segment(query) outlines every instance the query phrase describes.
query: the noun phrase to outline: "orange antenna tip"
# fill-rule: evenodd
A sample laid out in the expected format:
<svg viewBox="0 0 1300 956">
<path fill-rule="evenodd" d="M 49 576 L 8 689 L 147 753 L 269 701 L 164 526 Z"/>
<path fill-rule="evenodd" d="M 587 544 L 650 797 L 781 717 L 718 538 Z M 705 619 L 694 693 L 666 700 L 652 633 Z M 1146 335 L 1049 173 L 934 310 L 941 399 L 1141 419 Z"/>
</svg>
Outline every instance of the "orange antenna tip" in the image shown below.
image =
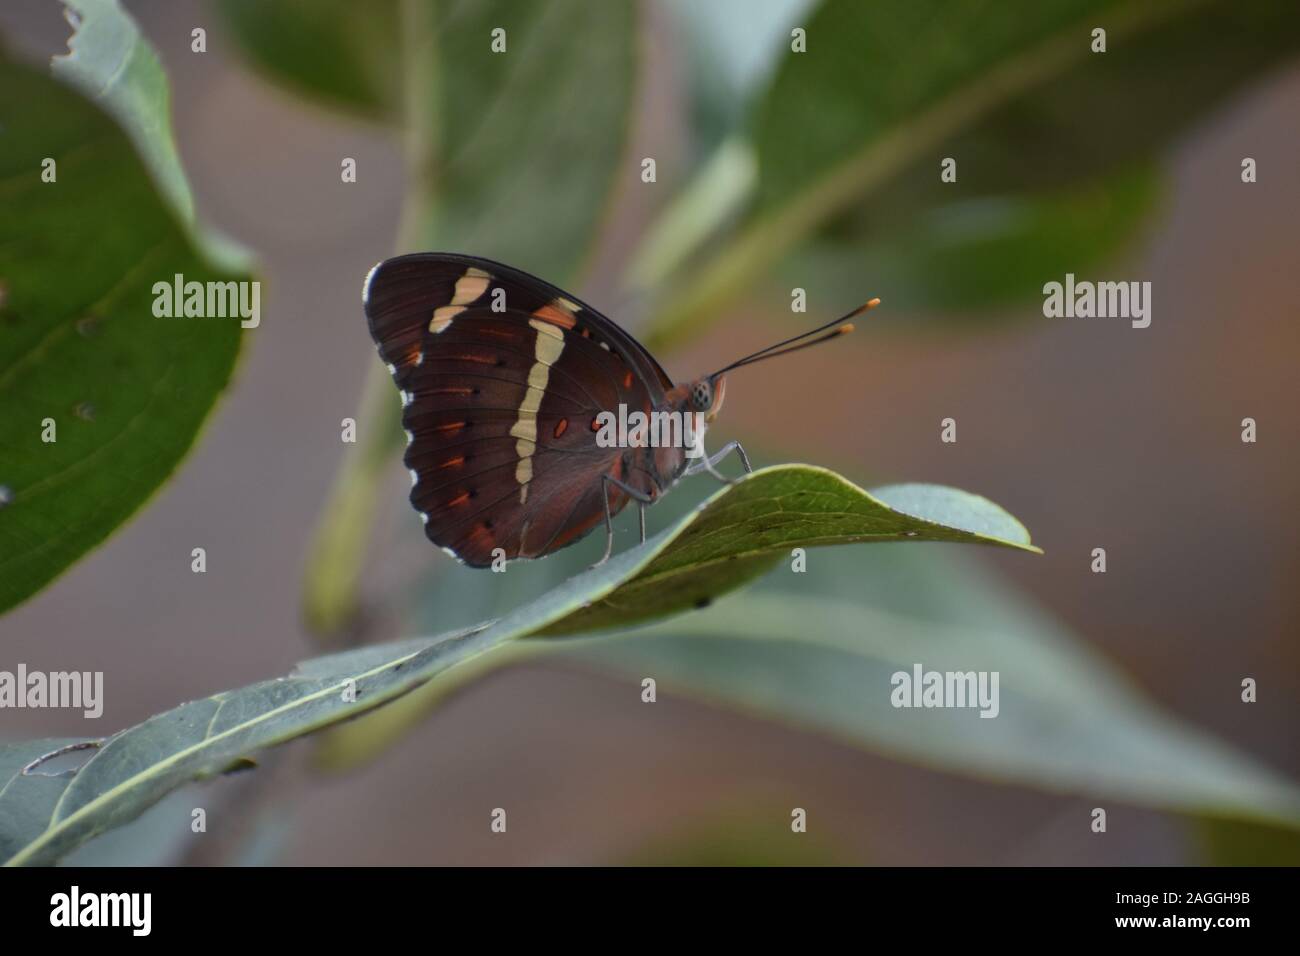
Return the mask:
<svg viewBox="0 0 1300 956">
<path fill-rule="evenodd" d="M 846 318 L 851 318 L 855 316 L 860 315 L 880 304 L 881 300 L 877 297 L 872 299 L 860 306 L 848 315 Z"/>
</svg>

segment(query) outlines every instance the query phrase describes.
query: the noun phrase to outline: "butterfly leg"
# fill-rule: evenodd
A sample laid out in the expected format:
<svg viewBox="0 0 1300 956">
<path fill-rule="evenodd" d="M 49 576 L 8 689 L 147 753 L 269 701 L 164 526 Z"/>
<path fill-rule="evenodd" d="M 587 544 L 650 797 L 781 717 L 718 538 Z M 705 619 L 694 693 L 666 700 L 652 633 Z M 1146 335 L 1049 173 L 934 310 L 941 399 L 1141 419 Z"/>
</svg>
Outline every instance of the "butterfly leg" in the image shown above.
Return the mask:
<svg viewBox="0 0 1300 956">
<path fill-rule="evenodd" d="M 603 565 L 611 557 L 614 539 L 614 535 L 609 497 L 609 486 L 612 485 L 620 489 L 639 504 L 640 508 L 642 543 L 645 539 L 645 506 L 653 502 L 653 498 L 649 495 L 640 491 L 609 475 L 602 475 L 602 495 L 607 536 L 606 548 L 603 556 L 590 567 L 594 568 Z"/>
<path fill-rule="evenodd" d="M 716 466 L 731 452 L 735 451 L 741 461 L 745 474 L 752 473 L 753 469 L 746 453 L 738 441 L 732 441 L 723 447 L 719 452 L 712 456 L 705 456 L 698 462 L 687 469 L 687 474 L 694 474 L 702 471 L 706 471 L 721 482 L 729 485 L 737 483 L 740 479 L 729 478 L 718 471 Z"/>
</svg>

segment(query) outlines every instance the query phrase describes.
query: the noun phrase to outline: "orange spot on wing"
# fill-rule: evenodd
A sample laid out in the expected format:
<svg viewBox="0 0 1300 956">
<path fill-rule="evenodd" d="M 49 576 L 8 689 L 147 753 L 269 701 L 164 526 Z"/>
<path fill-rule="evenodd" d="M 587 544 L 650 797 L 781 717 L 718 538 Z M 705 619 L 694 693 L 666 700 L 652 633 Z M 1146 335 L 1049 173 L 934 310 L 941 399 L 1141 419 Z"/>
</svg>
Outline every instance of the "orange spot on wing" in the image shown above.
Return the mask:
<svg viewBox="0 0 1300 956">
<path fill-rule="evenodd" d="M 429 430 L 436 432 L 451 432 L 460 430 L 465 427 L 466 421 L 459 421 L 435 426 Z"/>
<path fill-rule="evenodd" d="M 552 304 L 547 304 L 538 309 L 532 314 L 537 318 L 565 329 L 573 329 L 576 325 L 576 318 L 570 313 Z"/>
<path fill-rule="evenodd" d="M 466 491 L 447 502 L 447 507 L 455 507 L 467 502 L 471 497 L 470 492 Z"/>
<path fill-rule="evenodd" d="M 623 380 L 623 384 L 624 388 L 630 389 L 632 385 L 633 379 L 633 375 L 631 371 L 628 371 L 625 375 Z"/>
<path fill-rule="evenodd" d="M 556 425 L 553 434 L 554 437 L 558 439 L 564 434 L 568 426 L 568 422 L 567 418 L 562 418 Z"/>
</svg>

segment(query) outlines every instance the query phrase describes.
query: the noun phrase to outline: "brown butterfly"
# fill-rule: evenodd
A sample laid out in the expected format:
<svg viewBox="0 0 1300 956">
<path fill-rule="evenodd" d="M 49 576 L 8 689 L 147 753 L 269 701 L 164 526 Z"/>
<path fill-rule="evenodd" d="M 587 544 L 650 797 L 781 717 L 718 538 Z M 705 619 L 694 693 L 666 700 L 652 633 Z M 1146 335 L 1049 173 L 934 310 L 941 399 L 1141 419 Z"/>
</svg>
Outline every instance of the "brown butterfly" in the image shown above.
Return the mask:
<svg viewBox="0 0 1300 956">
<path fill-rule="evenodd" d="M 490 566 L 495 559 L 540 558 L 578 541 L 604 520 L 607 536 L 604 562 L 614 546 L 612 520 L 631 500 L 639 504 L 641 540 L 645 541 L 645 510 L 684 475 L 705 471 L 727 482 L 716 466 L 734 450 L 746 473 L 752 469 L 742 446 L 733 440 L 711 457 L 702 452 L 703 431 L 722 407 L 727 371 L 815 345 L 853 330 L 847 320 L 879 303 L 874 299 L 837 320 L 756 352 L 688 384 L 676 385 L 648 351 L 609 318 L 541 279 L 491 260 L 459 254 L 421 253 L 391 258 L 373 267 L 364 284 L 363 302 L 371 334 L 401 393 L 408 445 L 404 459 L 412 477 L 411 503 L 423 517 L 429 539 L 463 562 L 476 567 Z M 625 423 L 649 422 L 642 431 Z"/>
</svg>

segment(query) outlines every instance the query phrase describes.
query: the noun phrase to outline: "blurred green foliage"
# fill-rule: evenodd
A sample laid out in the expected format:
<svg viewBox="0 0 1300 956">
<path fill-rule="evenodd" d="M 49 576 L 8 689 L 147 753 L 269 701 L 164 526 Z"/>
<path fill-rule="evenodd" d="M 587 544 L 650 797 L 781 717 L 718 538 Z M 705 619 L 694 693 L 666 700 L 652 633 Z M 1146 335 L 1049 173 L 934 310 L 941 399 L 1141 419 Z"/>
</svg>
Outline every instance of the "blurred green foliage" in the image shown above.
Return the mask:
<svg viewBox="0 0 1300 956">
<path fill-rule="evenodd" d="M 789 53 L 789 39 L 770 49 L 778 64 L 766 89 L 756 89 L 746 109 L 732 109 L 736 135 L 752 144 L 758 171 L 751 202 L 678 258 L 682 268 L 660 292 L 650 340 L 678 341 L 716 320 L 778 267 L 780 279 L 817 277 L 821 291 L 849 303 L 857 300 L 865 283 L 888 299 L 892 308 L 945 309 L 956 317 L 1040 294 L 1042 280 L 1030 267 L 1081 270 L 1112 257 L 1134 238 L 1160 194 L 1151 166 L 1178 135 L 1212 114 L 1229 98 L 1294 55 L 1300 44 L 1300 9 L 1290 3 L 1189 0 L 1044 0 L 1029 4 L 973 4 L 941 0 L 826 0 L 797 21 L 807 34 L 808 54 Z M 956 182 L 940 182 L 940 163 L 944 157 L 958 158 Z M 1091 52 L 1093 28 L 1107 30 L 1106 53 Z M 735 41 L 723 23 L 710 34 L 717 47 Z"/>
<path fill-rule="evenodd" d="M 230 379 L 242 339 L 239 319 L 161 319 L 153 316 L 153 283 L 182 274 L 187 281 L 247 279 L 229 269 L 237 263 L 233 247 L 194 225 L 190 194 L 172 142 L 166 79 L 152 50 L 117 6 L 104 0 L 77 0 L 83 17 L 69 56 L 56 60 L 54 73 L 74 86 L 0 55 L 0 487 L 0 612 L 29 598 L 107 537 L 148 500 L 188 452 L 209 412 Z"/>
</svg>

